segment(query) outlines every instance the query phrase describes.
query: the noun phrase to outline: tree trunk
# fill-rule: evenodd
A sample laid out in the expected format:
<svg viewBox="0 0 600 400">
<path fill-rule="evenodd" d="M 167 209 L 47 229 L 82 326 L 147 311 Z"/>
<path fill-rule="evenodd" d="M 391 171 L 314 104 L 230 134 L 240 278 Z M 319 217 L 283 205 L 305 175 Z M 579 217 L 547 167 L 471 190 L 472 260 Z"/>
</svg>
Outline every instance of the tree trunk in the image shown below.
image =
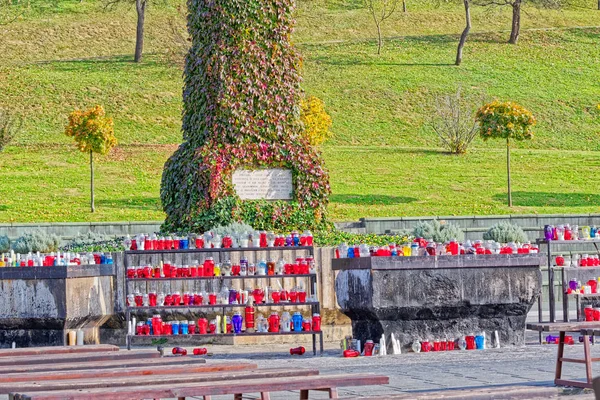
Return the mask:
<svg viewBox="0 0 600 400">
<path fill-rule="evenodd" d="M 136 62 L 140 62 L 142 58 L 144 37 L 144 29 L 145 11 L 147 3 L 147 0 L 136 0 L 137 23 L 136 36 L 136 44 L 134 60 Z"/>
<path fill-rule="evenodd" d="M 407 13 L 407 7 L 406 0 L 402 0 L 403 13 Z M 599 2 L 599 8 L 600 6 L 600 0 L 598 0 Z"/>
<path fill-rule="evenodd" d="M 91 201 L 90 205 L 92 214 L 95 210 L 94 197 L 94 177 L 93 158 L 93 154 L 91 150 L 90 151 L 90 161 L 91 179 L 91 183 L 90 187 L 91 191 Z"/>
<path fill-rule="evenodd" d="M 520 10 L 522 0 L 515 0 L 512 6 L 513 8 L 512 22 L 511 31 L 509 42 L 511 44 L 517 44 L 520 32 L 520 14 L 521 8 Z"/>
<path fill-rule="evenodd" d="M 511 184 L 510 163 L 510 145 L 509 138 L 507 138 L 507 169 L 508 197 L 508 206 L 512 208 L 512 203 Z"/>
<path fill-rule="evenodd" d="M 382 45 L 382 39 L 381 28 L 379 23 L 375 24 L 377 25 L 378 41 L 378 43 L 377 54 L 379 55 L 381 51 Z"/>
<path fill-rule="evenodd" d="M 470 6 L 469 1 L 471 0 L 463 0 L 464 5 L 465 9 L 465 17 L 466 25 L 461 35 L 458 46 L 456 58 L 455 65 L 459 66 L 461 64 L 462 60 L 463 48 L 466 42 L 471 26 Z"/>
</svg>

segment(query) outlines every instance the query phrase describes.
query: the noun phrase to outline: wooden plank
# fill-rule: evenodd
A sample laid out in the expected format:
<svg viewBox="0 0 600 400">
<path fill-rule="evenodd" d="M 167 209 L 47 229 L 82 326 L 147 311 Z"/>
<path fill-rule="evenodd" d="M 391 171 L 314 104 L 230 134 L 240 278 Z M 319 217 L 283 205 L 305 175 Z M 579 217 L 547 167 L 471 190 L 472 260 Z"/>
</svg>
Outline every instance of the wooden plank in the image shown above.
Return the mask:
<svg viewBox="0 0 600 400">
<path fill-rule="evenodd" d="M 345 397 L 340 398 L 344 400 L 382 400 L 386 399 L 393 400 L 487 400 L 493 399 L 498 400 L 508 399 L 512 400 L 551 399 L 565 398 L 560 389 L 555 387 L 529 386 L 503 386 L 499 387 L 476 388 L 460 389 L 447 389 L 434 391 L 420 392 L 410 392 L 398 394 L 388 394 L 377 396 Z M 583 399 L 576 395 L 570 395 L 568 399 Z M 585 394 L 583 398 L 589 399 L 589 395 Z"/>
<path fill-rule="evenodd" d="M 88 353 L 101 352 L 118 351 L 119 347 L 113 345 L 102 344 L 98 345 L 72 346 L 56 346 L 34 347 L 10 349 L 0 349 L 0 357 L 8 357 L 25 356 L 42 355 L 59 354 Z"/>
<path fill-rule="evenodd" d="M 0 383 L 19 382 L 31 382 L 73 379 L 105 379 L 132 376 L 171 375 L 176 374 L 205 372 L 205 373 L 247 370 L 255 369 L 259 367 L 252 363 L 213 363 L 207 364 L 203 363 L 189 364 L 181 365 L 168 365 L 166 369 L 165 365 L 145 366 L 147 365 L 125 368 L 115 368 L 71 371 L 53 371 L 14 373 L 5 374 L 0 376 Z"/>
<path fill-rule="evenodd" d="M 565 332 L 560 332 L 559 337 L 559 341 L 557 355 L 557 360 L 555 370 L 555 380 L 557 380 L 561 378 L 562 374 L 562 367 L 565 342 L 564 344 L 565 336 Z"/>
<path fill-rule="evenodd" d="M 0 367 L 11 365 L 33 365 L 53 363 L 74 362 L 97 362 L 113 360 L 135 360 L 159 358 L 161 354 L 155 350 L 150 351 L 146 350 L 134 350 L 132 351 L 124 351 L 118 352 L 114 351 L 91 353 L 76 353 L 41 355 L 31 355 L 0 358 Z"/>
<path fill-rule="evenodd" d="M 568 332 L 579 332 L 584 329 L 595 329 L 600 330 L 600 321 L 592 321 L 588 322 L 573 322 L 535 323 L 531 323 L 527 324 L 527 329 L 532 330 L 543 332 L 561 332 L 559 331 Z"/>
<path fill-rule="evenodd" d="M 585 335 L 583 337 L 584 354 L 585 358 L 586 372 L 587 383 L 592 384 L 593 377 L 592 374 L 592 363 L 589 336 Z"/>
<path fill-rule="evenodd" d="M 54 371 L 87 370 L 106 369 L 122 367 L 122 368 L 131 367 L 143 367 L 162 365 L 166 366 L 171 365 L 187 364 L 206 363 L 205 359 L 192 357 L 168 357 L 148 359 L 139 359 L 111 360 L 100 362 L 69 362 L 49 364 L 31 365 L 0 366 L 0 374 L 33 372 Z"/>
<path fill-rule="evenodd" d="M 581 335 L 596 336 L 600 335 L 600 328 L 585 328 L 580 331 L 580 333 Z"/>
<path fill-rule="evenodd" d="M 554 384 L 555 382 L 555 385 L 565 386 L 569 386 L 581 388 L 593 388 L 592 383 L 588 383 L 580 381 L 575 381 L 559 379 L 555 379 Z"/>
<path fill-rule="evenodd" d="M 319 370 L 292 368 L 284 369 L 278 368 L 276 369 L 261 369 L 233 371 L 220 371 L 211 373 L 201 372 L 188 372 L 177 374 L 170 374 L 166 371 L 167 375 L 135 376 L 89 379 L 91 378 L 44 381 L 39 382 L 35 381 L 21 382 L 0 383 L 0 394 L 7 394 L 11 392 L 24 392 L 91 389 L 96 388 L 123 387 L 158 384 L 166 382 L 173 385 L 200 382 L 213 382 L 227 380 L 268 379 L 282 377 L 315 376 L 319 374 Z"/>
<path fill-rule="evenodd" d="M 81 399 L 116 400 L 154 398 L 180 398 L 196 396 L 203 396 L 297 390 L 312 390 L 327 389 L 348 386 L 356 386 L 388 384 L 390 379 L 386 376 L 370 374 L 359 374 L 351 375 L 340 375 L 274 378 L 267 381 L 263 379 L 232 380 L 213 382 L 206 382 L 179 384 L 175 387 L 171 384 L 165 384 L 149 386 L 115 387 L 96 389 L 69 390 L 34 392 L 24 393 L 11 393 L 11 399 L 28 400 L 62 400 L 66 398 L 73 400 Z"/>
</svg>

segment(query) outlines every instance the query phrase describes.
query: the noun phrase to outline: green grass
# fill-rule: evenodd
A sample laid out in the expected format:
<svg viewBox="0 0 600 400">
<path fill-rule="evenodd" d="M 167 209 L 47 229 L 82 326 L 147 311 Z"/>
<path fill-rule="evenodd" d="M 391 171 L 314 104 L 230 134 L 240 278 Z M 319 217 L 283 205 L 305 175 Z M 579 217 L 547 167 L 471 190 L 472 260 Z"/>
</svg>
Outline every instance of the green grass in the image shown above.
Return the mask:
<svg viewBox="0 0 600 400">
<path fill-rule="evenodd" d="M 383 26 L 386 37 L 382 56 L 376 56 L 373 25 L 358 1 L 312 0 L 300 2 L 295 40 L 304 57 L 304 90 L 324 99 L 334 121 L 334 137 L 323 149 L 333 189 L 329 211 L 333 220 L 348 220 L 371 216 L 600 212 L 600 139 L 599 85 L 600 79 L 600 29 L 593 1 L 564 11 L 530 9 L 523 22 L 524 31 L 517 47 L 506 44 L 510 19 L 507 10 L 491 12 L 474 8 L 473 33 L 468 39 L 462 67 L 451 66 L 463 22 L 460 4 L 409 4 L 409 14 L 398 13 Z M 143 64 L 132 64 L 136 13 L 126 6 L 104 12 L 100 2 L 61 1 L 49 11 L 28 13 L 22 20 L 0 28 L 0 105 L 13 107 L 25 118 L 23 132 L 0 156 L 0 221 L 94 221 L 163 219 L 159 198 L 161 167 L 180 139 L 182 69 L 172 56 L 179 48 L 171 28 L 183 29 L 182 17 L 173 4 L 151 6 L 147 19 L 146 54 Z M 502 142 L 483 143 L 477 138 L 470 153 L 460 157 L 443 154 L 428 122 L 435 96 L 455 91 L 458 86 L 470 96 L 516 100 L 532 111 L 539 120 L 534 140 L 517 144 L 513 152 L 513 209 L 505 206 L 505 149 Z M 89 213 L 89 168 L 86 155 L 77 152 L 63 132 L 67 114 L 76 107 L 84 107 L 102 103 L 114 119 L 120 146 L 107 158 L 98 158 L 96 185 L 97 213 Z"/>
</svg>

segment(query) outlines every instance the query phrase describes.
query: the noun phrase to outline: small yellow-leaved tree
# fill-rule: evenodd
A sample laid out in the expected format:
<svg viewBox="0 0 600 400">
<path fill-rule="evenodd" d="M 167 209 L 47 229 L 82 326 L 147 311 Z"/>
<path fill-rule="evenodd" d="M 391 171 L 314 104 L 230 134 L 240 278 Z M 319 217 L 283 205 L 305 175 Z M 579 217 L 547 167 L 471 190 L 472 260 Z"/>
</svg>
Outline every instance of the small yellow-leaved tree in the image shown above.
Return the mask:
<svg viewBox="0 0 600 400">
<path fill-rule="evenodd" d="M 500 102 L 496 100 L 483 106 L 476 112 L 476 120 L 479 124 L 480 130 L 480 135 L 484 141 L 493 138 L 506 139 L 507 151 L 507 168 L 508 200 L 508 206 L 512 208 L 511 182 L 510 173 L 510 139 L 519 141 L 528 140 L 533 138 L 533 133 L 532 128 L 536 125 L 536 120 L 531 112 L 516 103 L 510 102 Z"/>
<path fill-rule="evenodd" d="M 333 134 L 330 129 L 332 125 L 332 120 L 328 113 L 326 112 L 324 102 L 315 96 L 309 96 L 301 100 L 301 107 L 300 118 L 304 126 L 303 134 L 308 140 L 311 145 L 318 146 L 333 136 Z"/>
<path fill-rule="evenodd" d="M 106 117 L 103 106 L 98 105 L 85 111 L 79 110 L 75 110 L 69 115 L 68 124 L 65 129 L 65 134 L 74 138 L 79 150 L 90 155 L 90 167 L 91 211 L 95 212 L 94 199 L 94 180 L 93 153 L 105 155 L 118 143 L 114 134 L 114 127 L 112 118 Z"/>
</svg>

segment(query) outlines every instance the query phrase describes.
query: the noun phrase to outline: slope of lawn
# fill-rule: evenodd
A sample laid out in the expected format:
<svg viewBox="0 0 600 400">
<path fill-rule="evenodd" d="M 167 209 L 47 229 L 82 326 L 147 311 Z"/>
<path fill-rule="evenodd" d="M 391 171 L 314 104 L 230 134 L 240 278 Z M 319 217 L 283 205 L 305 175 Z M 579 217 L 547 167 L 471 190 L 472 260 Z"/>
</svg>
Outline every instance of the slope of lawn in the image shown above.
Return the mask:
<svg viewBox="0 0 600 400">
<path fill-rule="evenodd" d="M 335 137 L 322 147 L 333 187 L 329 214 L 333 220 L 350 220 L 370 216 L 585 212 L 600 212 L 600 67 L 600 30 L 594 2 L 583 3 L 565 10 L 530 10 L 522 16 L 524 29 L 518 46 L 506 45 L 510 23 L 508 10 L 473 9 L 473 32 L 466 45 L 463 66 L 452 66 L 457 38 L 463 26 L 461 4 L 409 4 L 409 14 L 397 13 L 383 25 L 386 37 L 382 55 L 377 56 L 373 25 L 359 1 L 300 0 L 294 41 L 304 56 L 304 91 L 324 99 L 334 121 Z M 0 107 L 10 107 L 25 117 L 22 131 L 0 156 L 0 222 L 154 220 L 163 218 L 158 195 L 163 164 L 180 140 L 181 89 L 182 81 L 181 62 L 184 22 L 176 3 L 154 5 L 148 10 L 145 58 L 141 64 L 132 63 L 136 14 L 126 5 L 107 10 L 98 2 L 65 1 L 42 13 L 29 13 L 15 23 L 0 26 Z M 534 140 L 516 144 L 513 150 L 513 184 L 515 208 L 505 207 L 505 149 L 502 142 L 476 142 L 467 156 L 445 155 L 428 123 L 436 96 L 453 92 L 458 88 L 479 101 L 494 98 L 515 100 L 531 110 L 539 121 Z M 110 155 L 96 160 L 96 214 L 89 213 L 89 169 L 87 157 L 77 151 L 63 132 L 67 114 L 76 107 L 86 107 L 101 103 L 114 118 L 120 146 Z"/>
</svg>

